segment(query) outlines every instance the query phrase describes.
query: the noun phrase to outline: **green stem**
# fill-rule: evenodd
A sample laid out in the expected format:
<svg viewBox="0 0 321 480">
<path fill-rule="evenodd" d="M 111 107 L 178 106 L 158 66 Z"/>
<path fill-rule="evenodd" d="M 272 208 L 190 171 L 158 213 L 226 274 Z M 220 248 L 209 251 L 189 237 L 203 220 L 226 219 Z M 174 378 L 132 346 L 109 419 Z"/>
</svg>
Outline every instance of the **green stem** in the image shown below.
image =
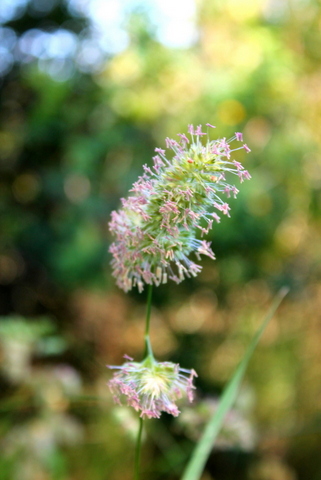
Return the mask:
<svg viewBox="0 0 321 480">
<path fill-rule="evenodd" d="M 154 358 L 150 340 L 149 332 L 150 328 L 150 323 L 152 299 L 152 285 L 148 286 L 147 306 L 146 319 L 145 328 L 145 332 L 144 336 L 145 340 L 145 344 L 144 359 L 148 356 L 152 356 L 150 357 Z"/>
<path fill-rule="evenodd" d="M 145 325 L 145 334 L 144 332 L 145 345 L 144 358 L 149 357 L 154 360 L 149 334 L 150 328 L 151 306 L 152 302 L 152 285 L 149 285 L 148 289 L 147 302 L 146 320 Z M 137 438 L 136 442 L 135 457 L 134 480 L 139 480 L 140 470 L 140 459 L 142 439 L 143 423 L 143 418 L 139 418 L 139 426 Z"/>
<path fill-rule="evenodd" d="M 140 457 L 142 440 L 143 422 L 143 418 L 139 418 L 139 428 L 136 442 L 135 457 L 135 465 L 134 476 L 134 480 L 139 480 L 140 470 Z"/>
</svg>

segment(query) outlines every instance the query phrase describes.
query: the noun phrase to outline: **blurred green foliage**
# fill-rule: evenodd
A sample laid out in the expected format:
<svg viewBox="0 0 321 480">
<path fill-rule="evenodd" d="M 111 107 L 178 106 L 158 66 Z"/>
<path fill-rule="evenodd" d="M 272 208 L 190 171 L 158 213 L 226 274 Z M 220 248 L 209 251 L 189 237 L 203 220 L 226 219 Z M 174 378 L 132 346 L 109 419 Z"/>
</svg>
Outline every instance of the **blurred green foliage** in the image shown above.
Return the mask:
<svg viewBox="0 0 321 480">
<path fill-rule="evenodd" d="M 253 177 L 232 204 L 231 218 L 223 219 L 210 236 L 217 261 L 204 261 L 201 275 L 174 288 L 167 284 L 155 290 L 152 332 L 157 356 L 199 371 L 199 398 L 213 403 L 236 365 L 276 289 L 283 285 L 290 286 L 291 294 L 268 329 L 248 373 L 243 396 L 245 404 L 234 415 L 252 423 L 257 439 L 250 453 L 236 445 L 214 450 L 203 480 L 317 480 L 321 477 L 320 448 L 321 371 L 320 367 L 321 231 L 321 147 L 320 2 L 316 0 L 275 2 L 262 0 L 197 1 L 198 40 L 190 49 L 170 49 L 158 41 L 146 14 L 134 13 L 127 20 L 128 48 L 107 58 L 101 69 L 91 73 L 74 67 L 73 74 L 63 79 L 52 77 L 36 60 L 16 64 L 2 77 L 0 97 L 0 252 L 1 446 L 0 480 L 130 479 L 136 417 L 126 410 L 114 409 L 105 384 L 108 376 L 104 363 L 120 363 L 123 353 L 141 357 L 145 295 L 118 293 L 110 276 L 108 246 L 111 241 L 107 225 L 109 216 L 151 159 L 155 146 L 164 148 L 164 138 L 185 131 L 188 123 L 216 124 L 215 135 L 227 137 L 241 130 L 253 153 L 236 152 Z M 150 422 L 144 461 L 146 479 L 178 479 L 195 437 L 167 418 L 159 422 Z M 54 9 L 39 17 L 27 13 L 6 24 L 19 35 L 34 28 L 52 31 L 62 26 L 82 36 L 89 20 L 72 15 L 59 1 Z M 195 410 L 188 432 L 202 420 L 202 402 Z"/>
</svg>

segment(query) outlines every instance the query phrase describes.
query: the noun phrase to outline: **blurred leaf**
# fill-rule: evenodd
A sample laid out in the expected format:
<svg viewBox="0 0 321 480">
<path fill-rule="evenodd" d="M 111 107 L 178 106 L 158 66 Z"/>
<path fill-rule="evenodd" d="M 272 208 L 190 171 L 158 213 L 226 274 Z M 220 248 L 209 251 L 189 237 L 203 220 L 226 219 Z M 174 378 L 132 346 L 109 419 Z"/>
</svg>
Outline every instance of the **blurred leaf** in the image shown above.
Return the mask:
<svg viewBox="0 0 321 480">
<path fill-rule="evenodd" d="M 13 339 L 28 342 L 34 342 L 39 338 L 47 334 L 52 333 L 54 327 L 50 320 L 42 317 L 37 319 L 37 321 L 30 321 L 22 317 L 16 316 L 10 316 L 8 317 L 0 317 L 0 338 L 5 340 L 9 339 Z"/>
</svg>

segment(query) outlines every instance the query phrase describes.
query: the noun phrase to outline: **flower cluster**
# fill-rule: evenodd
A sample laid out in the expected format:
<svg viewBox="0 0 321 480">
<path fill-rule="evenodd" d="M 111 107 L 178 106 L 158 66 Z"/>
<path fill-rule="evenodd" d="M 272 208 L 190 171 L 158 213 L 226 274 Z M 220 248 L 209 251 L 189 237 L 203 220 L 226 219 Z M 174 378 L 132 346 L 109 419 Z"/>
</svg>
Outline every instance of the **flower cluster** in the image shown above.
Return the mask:
<svg viewBox="0 0 321 480">
<path fill-rule="evenodd" d="M 113 377 L 108 383 L 110 389 L 114 397 L 116 403 L 121 404 L 120 398 L 123 394 L 127 399 L 127 404 L 136 410 L 141 412 L 140 416 L 143 418 L 159 418 L 162 411 L 166 412 L 174 416 L 178 416 L 180 412 L 175 402 L 185 394 L 191 403 L 193 399 L 193 391 L 195 388 L 193 384 L 193 378 L 197 375 L 195 371 L 183 369 L 177 364 L 169 362 L 158 362 L 150 355 L 141 363 L 133 362 L 131 357 L 125 356 L 128 361 L 121 366 L 108 366 L 112 369 L 117 369 Z"/>
<path fill-rule="evenodd" d="M 173 151 L 172 159 L 168 159 L 165 150 L 156 147 L 156 154 L 153 158 L 153 168 L 143 165 L 144 173 L 132 187 L 133 194 L 126 199 L 122 199 L 122 208 L 118 211 L 114 211 L 109 226 L 112 233 L 116 235 L 116 240 L 111 246 L 113 274 L 119 287 L 128 292 L 134 285 L 142 292 L 144 284 L 155 284 L 166 283 L 168 278 L 178 283 L 186 277 L 196 276 L 202 268 L 188 257 L 193 251 L 199 261 L 201 254 L 216 259 L 208 241 L 196 238 L 199 230 L 201 238 L 211 230 L 213 222 L 220 222 L 219 213 L 229 216 L 230 206 L 222 199 L 222 195 L 237 197 L 238 189 L 226 181 L 226 174 L 236 174 L 241 182 L 252 177 L 239 162 L 231 159 L 231 152 L 243 148 L 247 152 L 251 151 L 246 144 L 234 149 L 229 148 L 232 140 L 243 142 L 242 133 L 237 133 L 229 140 L 224 139 L 210 140 L 207 133 L 202 132 L 202 126 L 188 125 L 189 138 L 184 134 L 178 134 L 179 141 L 166 138 L 166 147 Z M 215 128 L 207 123 L 208 128 Z"/>
</svg>

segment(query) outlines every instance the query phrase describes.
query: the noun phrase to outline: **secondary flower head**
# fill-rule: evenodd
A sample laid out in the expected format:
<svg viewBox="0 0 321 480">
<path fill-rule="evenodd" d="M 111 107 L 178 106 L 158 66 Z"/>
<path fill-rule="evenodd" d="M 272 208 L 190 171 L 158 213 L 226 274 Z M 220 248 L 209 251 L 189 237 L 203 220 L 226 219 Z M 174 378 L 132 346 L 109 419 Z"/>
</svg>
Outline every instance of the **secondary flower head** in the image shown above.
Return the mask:
<svg viewBox="0 0 321 480">
<path fill-rule="evenodd" d="M 179 141 L 166 138 L 166 147 L 173 152 L 169 159 L 164 149 L 156 148 L 156 154 L 153 158 L 153 168 L 143 165 L 144 173 L 132 187 L 132 195 L 122 201 L 122 208 L 118 211 L 114 211 L 109 226 L 112 233 L 116 236 L 116 240 L 111 246 L 113 274 L 116 278 L 118 286 L 128 292 L 134 285 L 142 292 L 144 284 L 155 284 L 166 283 L 168 278 L 178 283 L 186 277 L 196 276 L 202 268 L 189 258 L 193 251 L 199 261 L 201 253 L 215 259 L 209 242 L 197 238 L 197 232 L 202 237 L 209 232 L 214 221 L 220 222 L 219 213 L 229 216 L 230 207 L 221 197 L 237 196 L 238 190 L 235 186 L 227 183 L 226 174 L 237 175 L 241 183 L 246 179 L 251 179 L 250 175 L 239 162 L 231 159 L 231 153 L 240 149 L 250 152 L 249 147 L 245 144 L 237 148 L 231 149 L 230 144 L 233 140 L 243 142 L 242 134 L 238 132 L 228 140 L 224 139 L 210 140 L 208 134 L 203 132 L 201 126 L 188 125 L 188 135 L 178 133 Z M 208 123 L 207 128 L 216 128 Z"/>
<path fill-rule="evenodd" d="M 108 384 L 116 403 L 121 404 L 120 398 L 123 394 L 127 399 L 127 404 L 136 410 L 141 412 L 140 416 L 150 418 L 159 418 L 162 411 L 176 416 L 180 413 L 175 402 L 185 394 L 191 403 L 193 399 L 193 377 L 197 375 L 195 371 L 183 369 L 177 364 L 169 362 L 156 362 L 153 357 L 149 356 L 141 363 L 133 362 L 130 357 L 125 356 L 129 361 L 120 366 L 109 366 L 109 368 L 117 370 Z"/>
</svg>

